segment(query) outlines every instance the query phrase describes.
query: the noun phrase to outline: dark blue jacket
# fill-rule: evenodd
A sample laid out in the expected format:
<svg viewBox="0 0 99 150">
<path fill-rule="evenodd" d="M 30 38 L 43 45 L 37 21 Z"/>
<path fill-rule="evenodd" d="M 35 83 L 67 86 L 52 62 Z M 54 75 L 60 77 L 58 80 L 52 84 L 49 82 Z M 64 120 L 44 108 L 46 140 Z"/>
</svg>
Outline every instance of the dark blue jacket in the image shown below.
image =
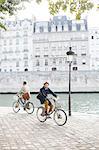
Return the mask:
<svg viewBox="0 0 99 150">
<path fill-rule="evenodd" d="M 56 97 L 58 96 L 48 88 L 42 87 L 40 90 L 40 91 L 37 97 L 41 102 L 42 105 L 46 99 L 48 95 L 48 94 L 52 94 L 55 98 Z"/>
</svg>

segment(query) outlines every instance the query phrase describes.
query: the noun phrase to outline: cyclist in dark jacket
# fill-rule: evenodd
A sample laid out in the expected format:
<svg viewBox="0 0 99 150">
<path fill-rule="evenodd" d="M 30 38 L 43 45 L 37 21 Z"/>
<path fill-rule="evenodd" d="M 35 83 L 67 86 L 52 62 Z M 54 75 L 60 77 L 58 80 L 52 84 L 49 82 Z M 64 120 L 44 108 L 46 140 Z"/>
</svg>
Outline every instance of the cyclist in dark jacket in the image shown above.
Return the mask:
<svg viewBox="0 0 99 150">
<path fill-rule="evenodd" d="M 50 107 L 49 112 L 52 111 L 53 106 L 49 100 L 47 98 L 48 94 L 52 94 L 55 98 L 56 97 L 58 96 L 52 91 L 48 88 L 49 84 L 48 82 L 45 82 L 43 87 L 41 88 L 39 93 L 37 97 L 40 101 L 42 105 L 43 103 L 45 106 L 45 113 L 48 113 L 48 105 Z"/>
</svg>

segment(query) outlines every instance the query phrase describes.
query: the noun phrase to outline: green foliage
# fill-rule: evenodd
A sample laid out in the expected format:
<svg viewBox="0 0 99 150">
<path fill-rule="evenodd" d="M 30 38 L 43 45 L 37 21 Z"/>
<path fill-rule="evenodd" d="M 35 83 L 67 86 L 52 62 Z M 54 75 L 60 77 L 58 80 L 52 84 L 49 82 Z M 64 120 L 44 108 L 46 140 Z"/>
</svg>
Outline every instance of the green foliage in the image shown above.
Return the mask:
<svg viewBox="0 0 99 150">
<path fill-rule="evenodd" d="M 48 0 L 49 4 L 49 10 L 52 15 L 54 15 L 60 11 L 60 10 L 67 11 L 68 10 L 71 14 L 75 14 L 75 17 L 76 19 L 80 19 L 82 14 L 87 11 L 88 11 L 93 8 L 94 4 L 90 1 L 92 0 L 55 0 L 57 1 L 52 0 Z"/>
<path fill-rule="evenodd" d="M 0 28 L 4 29 L 5 31 L 6 29 L 6 28 L 2 23 L 2 19 L 4 19 L 4 17 L 2 16 L 9 14 L 9 15 L 13 15 L 16 10 L 17 10 L 17 6 L 21 3 L 19 2 L 26 1 L 30 1 L 28 0 L 0 0 L 0 15 L 1 13 L 0 17 L 1 15 L 0 20 Z"/>
<path fill-rule="evenodd" d="M 5 24 L 4 26 L 1 22 L 0 24 L 0 28 L 5 29 L 3 30 L 7 30 L 5 26 Z"/>
<path fill-rule="evenodd" d="M 0 4 L 1 4 L 5 3 L 5 0 L 0 0 Z"/>
<path fill-rule="evenodd" d="M 69 11 L 70 13 L 75 15 L 75 18 L 79 20 L 80 19 L 82 14 L 87 11 L 88 11 L 94 7 L 94 5 L 91 0 L 45 0 L 48 2 L 49 6 L 49 8 L 50 14 L 54 15 L 58 13 L 60 10 L 65 11 L 63 12 Z M 17 6 L 22 2 L 25 1 L 29 2 L 33 0 L 0 0 L 0 10 L 1 16 L 6 15 L 6 14 L 13 15 L 16 10 L 17 10 Z M 1 21 L 3 18 L 4 17 L 0 17 L 0 24 L 0 28 L 6 29 L 2 24 L 1 22 L 3 21 Z M 34 0 L 39 4 L 44 0 Z M 96 7 L 99 8 L 99 5 Z"/>
<path fill-rule="evenodd" d="M 66 3 L 68 3 L 63 1 L 64 0 L 57 0 L 57 2 L 55 2 L 51 0 L 49 0 L 49 8 L 50 14 L 54 15 L 60 11 L 58 10 L 62 10 L 66 11 L 67 7 Z"/>
<path fill-rule="evenodd" d="M 50 14 L 54 15 L 56 14 L 61 10 L 65 12 L 68 11 L 72 14 L 74 14 L 76 19 L 79 19 L 77 20 L 81 19 L 81 15 L 85 12 L 88 11 L 94 7 L 94 5 L 91 0 L 46 0 L 48 1 Z M 41 0 L 36 0 L 37 3 L 41 3 L 43 1 Z"/>
<path fill-rule="evenodd" d="M 82 14 L 87 11 L 88 11 L 93 8 L 94 4 L 89 0 L 76 0 L 76 3 L 75 0 L 71 0 L 73 1 L 70 3 L 70 13 L 75 14 L 77 20 L 78 19 L 79 20 L 80 19 Z"/>
<path fill-rule="evenodd" d="M 42 0 L 36 0 L 36 1 L 38 4 L 42 2 Z"/>
</svg>

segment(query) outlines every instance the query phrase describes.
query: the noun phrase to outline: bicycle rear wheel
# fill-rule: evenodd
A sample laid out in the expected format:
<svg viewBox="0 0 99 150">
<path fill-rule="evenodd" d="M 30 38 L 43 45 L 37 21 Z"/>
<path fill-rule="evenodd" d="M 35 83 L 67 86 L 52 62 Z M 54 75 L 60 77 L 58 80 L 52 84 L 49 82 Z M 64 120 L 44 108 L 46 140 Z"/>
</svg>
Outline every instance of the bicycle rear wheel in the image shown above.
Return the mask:
<svg viewBox="0 0 99 150">
<path fill-rule="evenodd" d="M 37 110 L 37 117 L 40 122 L 45 122 L 47 118 L 47 115 L 44 115 L 45 109 L 45 108 L 41 106 L 41 108 L 40 106 Z"/>
<path fill-rule="evenodd" d="M 20 105 L 18 101 L 15 101 L 12 106 L 13 107 L 13 111 L 16 113 L 18 113 L 20 109 Z"/>
<path fill-rule="evenodd" d="M 55 121 L 57 125 L 62 126 L 67 122 L 67 115 L 64 110 L 60 109 L 57 109 L 54 114 L 54 116 L 53 116 Z"/>
<path fill-rule="evenodd" d="M 32 102 L 27 102 L 25 106 L 25 110 L 28 114 L 32 114 L 34 111 L 34 106 Z"/>
</svg>

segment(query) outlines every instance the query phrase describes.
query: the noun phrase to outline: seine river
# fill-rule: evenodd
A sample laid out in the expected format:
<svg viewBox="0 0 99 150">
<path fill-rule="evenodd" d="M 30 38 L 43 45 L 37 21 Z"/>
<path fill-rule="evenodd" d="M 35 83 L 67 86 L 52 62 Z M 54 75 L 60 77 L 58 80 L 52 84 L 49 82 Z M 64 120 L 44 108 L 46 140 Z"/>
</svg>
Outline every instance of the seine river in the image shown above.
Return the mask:
<svg viewBox="0 0 99 150">
<path fill-rule="evenodd" d="M 99 114 L 99 93 L 86 93 L 84 94 L 73 94 L 71 95 L 72 111 L 75 112 L 86 113 L 95 114 Z M 14 94 L 0 94 L 0 106 L 3 107 L 11 107 L 13 102 L 16 101 L 13 98 Z M 60 97 L 59 102 L 66 111 L 68 110 L 68 94 L 56 94 Z M 39 100 L 36 99 L 36 94 L 32 94 L 31 101 L 34 103 L 35 107 L 38 107 L 40 104 Z"/>
</svg>

